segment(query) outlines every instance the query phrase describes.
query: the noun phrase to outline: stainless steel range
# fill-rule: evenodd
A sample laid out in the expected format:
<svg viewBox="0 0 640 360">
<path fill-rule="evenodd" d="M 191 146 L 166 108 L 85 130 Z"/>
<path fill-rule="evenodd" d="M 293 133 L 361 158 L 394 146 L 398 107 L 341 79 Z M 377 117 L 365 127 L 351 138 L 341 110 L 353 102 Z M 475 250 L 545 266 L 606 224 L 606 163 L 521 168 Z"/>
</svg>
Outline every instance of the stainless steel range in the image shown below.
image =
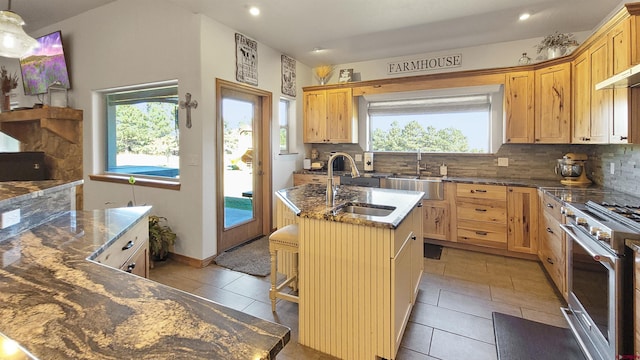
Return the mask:
<svg viewBox="0 0 640 360">
<path fill-rule="evenodd" d="M 633 291 L 632 276 L 633 256 L 625 244 L 625 239 L 640 239 L 640 206 L 599 203 L 589 201 L 585 204 L 570 203 L 563 208 L 563 213 L 566 217 L 566 224 L 562 226 L 567 235 L 568 308 L 564 309 L 564 314 L 588 359 L 616 359 L 621 356 L 633 354 Z"/>
</svg>

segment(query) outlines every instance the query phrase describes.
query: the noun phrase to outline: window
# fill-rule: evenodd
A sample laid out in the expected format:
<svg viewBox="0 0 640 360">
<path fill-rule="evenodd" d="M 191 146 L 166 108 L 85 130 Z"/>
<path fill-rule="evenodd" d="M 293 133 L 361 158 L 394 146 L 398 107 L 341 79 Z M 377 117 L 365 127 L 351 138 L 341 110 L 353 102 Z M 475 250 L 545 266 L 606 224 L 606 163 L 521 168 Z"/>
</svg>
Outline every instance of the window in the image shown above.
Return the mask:
<svg viewBox="0 0 640 360">
<path fill-rule="evenodd" d="M 279 106 L 279 120 L 280 150 L 280 154 L 285 154 L 289 153 L 289 138 L 290 130 L 289 132 L 290 114 L 290 101 L 286 99 L 280 99 Z"/>
<path fill-rule="evenodd" d="M 153 176 L 165 178 L 179 178 L 179 137 L 178 114 L 178 90 L 177 85 L 168 85 L 106 93 L 107 117 L 107 161 L 106 172 L 133 175 Z"/>
<path fill-rule="evenodd" d="M 429 96 L 399 99 L 401 98 L 368 101 L 368 149 L 372 151 L 389 152 L 414 152 L 418 150 L 435 153 L 491 153 L 496 151 L 502 142 L 502 93 L 482 89 L 484 92 L 466 93 L 462 91 L 441 94 L 433 93 Z"/>
</svg>

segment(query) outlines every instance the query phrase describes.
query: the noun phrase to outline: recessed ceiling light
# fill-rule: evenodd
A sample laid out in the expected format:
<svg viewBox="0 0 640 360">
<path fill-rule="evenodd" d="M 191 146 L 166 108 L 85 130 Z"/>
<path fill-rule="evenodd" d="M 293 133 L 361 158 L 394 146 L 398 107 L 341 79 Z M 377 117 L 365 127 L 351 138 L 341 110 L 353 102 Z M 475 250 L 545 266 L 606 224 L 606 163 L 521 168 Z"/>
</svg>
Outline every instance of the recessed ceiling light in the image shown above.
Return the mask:
<svg viewBox="0 0 640 360">
<path fill-rule="evenodd" d="M 258 16 L 260 13 L 260 9 L 258 7 L 254 6 L 253 6 L 249 8 L 249 10 L 250 14 L 254 16 Z"/>
<path fill-rule="evenodd" d="M 315 53 L 319 53 L 323 51 L 324 49 L 320 47 L 317 47 L 313 48 L 312 52 Z"/>
<path fill-rule="evenodd" d="M 519 20 L 523 21 L 528 19 L 530 16 L 530 14 L 528 13 L 524 13 L 519 16 Z"/>
</svg>

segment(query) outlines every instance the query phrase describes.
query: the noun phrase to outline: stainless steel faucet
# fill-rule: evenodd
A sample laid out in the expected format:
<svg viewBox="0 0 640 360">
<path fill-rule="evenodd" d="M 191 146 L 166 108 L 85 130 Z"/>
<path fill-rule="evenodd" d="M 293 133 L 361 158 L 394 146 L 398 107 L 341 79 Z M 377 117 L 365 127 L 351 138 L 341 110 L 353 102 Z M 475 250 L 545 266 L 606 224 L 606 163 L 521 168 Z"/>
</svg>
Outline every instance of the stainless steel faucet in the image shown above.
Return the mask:
<svg viewBox="0 0 640 360">
<path fill-rule="evenodd" d="M 328 174 L 326 193 L 326 202 L 327 206 L 333 207 L 334 205 L 335 195 L 337 191 L 337 187 L 334 186 L 333 181 L 333 165 L 334 159 L 338 156 L 343 156 L 347 158 L 350 162 L 351 172 L 351 176 L 355 178 L 361 176 L 357 168 L 354 160 L 348 153 L 342 152 L 335 152 L 329 159 L 327 164 Z"/>
<path fill-rule="evenodd" d="M 421 167 L 421 162 L 422 158 L 421 154 L 421 150 L 419 147 L 417 150 L 417 157 L 416 174 L 420 176 L 422 168 Z"/>
</svg>

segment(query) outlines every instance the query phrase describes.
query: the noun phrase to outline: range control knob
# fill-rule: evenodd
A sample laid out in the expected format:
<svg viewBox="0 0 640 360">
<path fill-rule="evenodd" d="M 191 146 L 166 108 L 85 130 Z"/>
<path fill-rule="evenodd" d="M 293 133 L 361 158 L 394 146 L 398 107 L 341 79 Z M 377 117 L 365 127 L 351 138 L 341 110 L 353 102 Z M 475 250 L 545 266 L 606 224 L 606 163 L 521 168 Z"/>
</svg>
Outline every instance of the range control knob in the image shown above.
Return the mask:
<svg viewBox="0 0 640 360">
<path fill-rule="evenodd" d="M 578 217 L 577 219 L 576 217 L 576 222 L 578 225 L 585 226 L 587 225 L 587 219 L 582 217 Z"/>
<path fill-rule="evenodd" d="M 590 226 L 589 229 L 590 234 L 593 235 L 597 235 L 598 232 L 600 232 L 600 228 L 599 228 L 595 226 Z"/>
<path fill-rule="evenodd" d="M 609 241 L 610 239 L 611 238 L 609 233 L 604 231 L 597 231 L 596 236 L 597 239 L 601 241 Z"/>
<path fill-rule="evenodd" d="M 561 214 L 565 215 L 566 216 L 571 218 L 575 217 L 574 212 L 571 210 L 563 206 L 562 208 L 561 206 Z"/>
</svg>

